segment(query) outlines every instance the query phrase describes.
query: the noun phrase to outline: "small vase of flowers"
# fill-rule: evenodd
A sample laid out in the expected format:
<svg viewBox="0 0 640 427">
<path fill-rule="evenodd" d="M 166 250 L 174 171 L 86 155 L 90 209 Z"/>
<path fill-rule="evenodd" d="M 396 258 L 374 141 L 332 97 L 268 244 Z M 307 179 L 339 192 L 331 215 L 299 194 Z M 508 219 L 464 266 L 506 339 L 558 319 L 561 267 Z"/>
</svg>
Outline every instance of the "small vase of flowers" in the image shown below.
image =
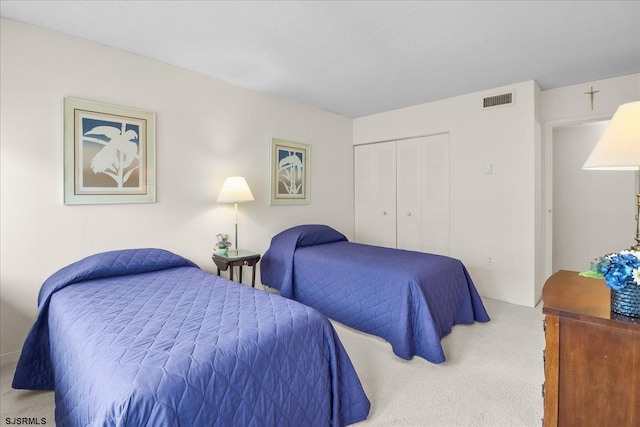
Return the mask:
<svg viewBox="0 0 640 427">
<path fill-rule="evenodd" d="M 229 247 L 231 247 L 232 244 L 229 239 L 229 235 L 227 234 L 220 233 L 216 235 L 216 236 L 218 240 L 215 246 L 219 255 L 226 255 L 228 251 Z"/>
<path fill-rule="evenodd" d="M 640 252 L 629 250 L 624 250 L 619 252 L 607 254 L 598 258 L 592 263 L 589 271 L 580 273 L 582 276 L 600 279 L 604 279 L 606 284 L 611 290 L 611 311 L 627 316 L 636 317 L 640 317 Z"/>
</svg>

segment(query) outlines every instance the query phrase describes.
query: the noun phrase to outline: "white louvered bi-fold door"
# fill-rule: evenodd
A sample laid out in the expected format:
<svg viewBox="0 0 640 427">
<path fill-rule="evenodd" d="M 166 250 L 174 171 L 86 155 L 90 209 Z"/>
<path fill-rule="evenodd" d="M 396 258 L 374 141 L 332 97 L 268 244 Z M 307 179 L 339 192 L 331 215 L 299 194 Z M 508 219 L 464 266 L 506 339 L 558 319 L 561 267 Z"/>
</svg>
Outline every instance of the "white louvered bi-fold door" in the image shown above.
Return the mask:
<svg viewBox="0 0 640 427">
<path fill-rule="evenodd" d="M 396 155 L 395 142 L 374 144 L 354 147 L 355 185 L 355 242 L 390 247 L 396 247 Z"/>
<path fill-rule="evenodd" d="M 354 148 L 355 166 L 355 242 L 440 254 L 449 256 L 449 134 L 443 134 L 397 141 L 358 146 Z"/>
<path fill-rule="evenodd" d="M 421 148 L 422 137 L 397 142 L 396 148 L 397 158 L 397 248 L 402 249 L 422 251 L 421 226 L 421 197 L 422 189 L 421 165 L 422 161 Z"/>
<path fill-rule="evenodd" d="M 449 255 L 449 138 L 447 134 L 409 139 L 397 142 L 397 248 L 447 255 Z"/>
<path fill-rule="evenodd" d="M 422 218 L 421 227 L 422 231 L 421 235 L 422 239 L 421 250 L 425 252 L 446 255 L 450 255 L 450 206 L 449 201 L 450 197 L 449 176 L 449 134 L 444 134 L 429 137 L 422 145 L 421 155 L 422 163 L 422 183 L 421 204 Z"/>
</svg>

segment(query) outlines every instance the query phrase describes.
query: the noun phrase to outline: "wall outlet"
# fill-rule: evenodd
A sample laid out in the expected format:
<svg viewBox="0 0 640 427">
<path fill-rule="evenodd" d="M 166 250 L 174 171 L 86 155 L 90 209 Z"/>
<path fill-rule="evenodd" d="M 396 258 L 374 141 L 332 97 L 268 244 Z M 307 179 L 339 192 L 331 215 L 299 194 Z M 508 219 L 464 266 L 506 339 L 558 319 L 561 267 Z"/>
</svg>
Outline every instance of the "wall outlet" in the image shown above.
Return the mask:
<svg viewBox="0 0 640 427">
<path fill-rule="evenodd" d="M 494 265 L 493 264 L 493 260 L 492 257 L 488 256 L 486 259 L 486 264 L 490 266 Z"/>
</svg>

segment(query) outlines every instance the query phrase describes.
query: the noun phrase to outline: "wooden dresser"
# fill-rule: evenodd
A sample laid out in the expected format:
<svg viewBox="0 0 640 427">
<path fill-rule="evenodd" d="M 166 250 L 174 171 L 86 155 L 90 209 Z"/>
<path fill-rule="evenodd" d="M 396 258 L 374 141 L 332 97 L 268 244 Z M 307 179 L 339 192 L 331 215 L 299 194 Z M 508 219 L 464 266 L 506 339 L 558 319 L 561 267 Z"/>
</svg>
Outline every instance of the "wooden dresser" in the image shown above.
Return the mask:
<svg viewBox="0 0 640 427">
<path fill-rule="evenodd" d="M 549 278 L 543 288 L 543 313 L 545 317 L 545 382 L 543 386 L 544 402 L 544 427 L 567 426 L 591 426 L 640 427 L 640 319 L 618 315 L 610 311 L 610 291 L 601 280 L 580 277 L 577 272 L 559 271 Z"/>
</svg>

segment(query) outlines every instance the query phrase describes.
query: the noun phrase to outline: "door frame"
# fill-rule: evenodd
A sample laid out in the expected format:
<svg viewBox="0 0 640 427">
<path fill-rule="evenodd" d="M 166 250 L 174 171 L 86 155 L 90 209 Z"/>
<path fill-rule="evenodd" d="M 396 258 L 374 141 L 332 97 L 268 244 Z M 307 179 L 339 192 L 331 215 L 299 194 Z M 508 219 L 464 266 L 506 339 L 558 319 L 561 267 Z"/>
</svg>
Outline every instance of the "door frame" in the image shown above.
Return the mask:
<svg viewBox="0 0 640 427">
<path fill-rule="evenodd" d="M 545 280 L 552 275 L 553 249 L 553 132 L 555 128 L 595 122 L 610 121 L 614 113 L 606 113 L 602 114 L 592 115 L 545 121 L 542 164 L 543 193 L 542 210 L 542 234 L 543 242 L 542 247 L 543 275 Z"/>
</svg>

